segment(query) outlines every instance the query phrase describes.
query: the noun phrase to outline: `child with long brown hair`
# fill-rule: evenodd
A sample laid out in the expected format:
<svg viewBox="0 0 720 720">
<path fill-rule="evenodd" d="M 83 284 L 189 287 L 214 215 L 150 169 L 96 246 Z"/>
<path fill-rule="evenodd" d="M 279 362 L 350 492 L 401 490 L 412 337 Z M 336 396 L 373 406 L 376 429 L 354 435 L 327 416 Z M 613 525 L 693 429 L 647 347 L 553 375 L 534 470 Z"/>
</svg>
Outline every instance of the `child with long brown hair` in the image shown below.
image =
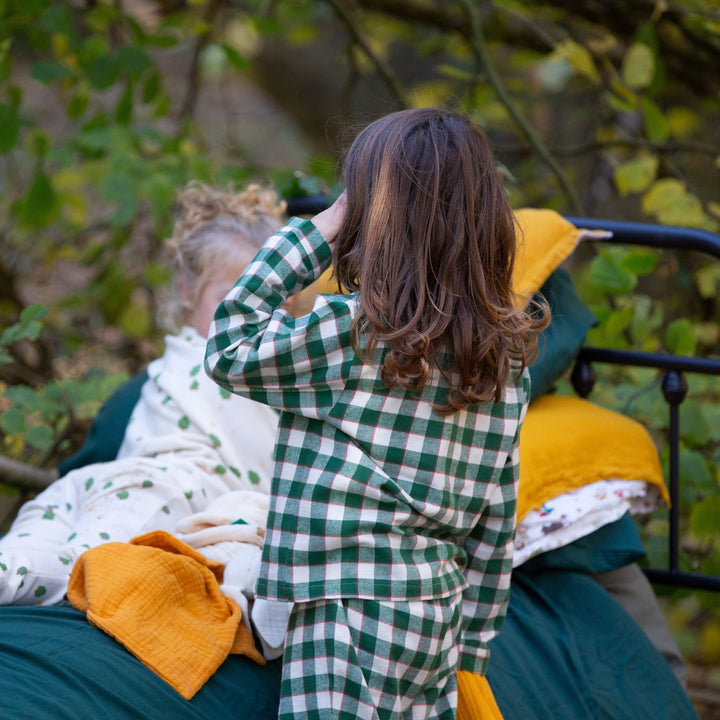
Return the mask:
<svg viewBox="0 0 720 720">
<path fill-rule="evenodd" d="M 546 323 L 543 309 L 528 315 L 510 289 L 516 242 L 514 220 L 486 135 L 465 117 L 433 108 L 393 113 L 369 125 L 354 141 L 344 161 L 345 194 L 311 221 L 294 218 L 266 244 L 218 308 L 209 336 L 205 367 L 220 386 L 281 409 L 268 529 L 256 595 L 263 600 L 293 602 L 285 643 L 280 718 L 455 718 L 458 669 L 485 674 L 489 641 L 502 626 L 509 594 L 518 471 L 518 437 L 529 394 L 528 365 L 536 332 Z M 280 307 L 286 298 L 316 280 L 332 263 L 342 294 L 319 296 L 311 313 L 296 320 Z"/>
</svg>

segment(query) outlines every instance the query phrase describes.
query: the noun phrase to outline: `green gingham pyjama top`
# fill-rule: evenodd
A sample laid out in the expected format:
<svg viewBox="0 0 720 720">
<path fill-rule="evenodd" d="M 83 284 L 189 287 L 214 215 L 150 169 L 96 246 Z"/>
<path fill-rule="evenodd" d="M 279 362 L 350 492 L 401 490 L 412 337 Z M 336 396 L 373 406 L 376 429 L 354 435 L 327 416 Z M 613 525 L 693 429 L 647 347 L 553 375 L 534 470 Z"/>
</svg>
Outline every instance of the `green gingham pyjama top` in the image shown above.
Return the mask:
<svg viewBox="0 0 720 720">
<path fill-rule="evenodd" d="M 311 221 L 293 218 L 266 243 L 215 312 L 207 346 L 206 370 L 222 387 L 281 410 L 267 533 L 256 596 L 299 603 L 334 598 L 354 598 L 401 602 L 447 598 L 462 593 L 462 625 L 458 668 L 484 674 L 488 655 L 487 645 L 503 623 L 509 593 L 517 491 L 519 431 L 529 396 L 528 372 L 513 376 L 500 402 L 468 407 L 444 418 L 431 407 L 444 402 L 448 393 L 442 378 L 435 375 L 421 392 L 386 387 L 379 374 L 387 347 L 380 343 L 371 362 L 362 363 L 350 346 L 351 325 L 359 309 L 358 295 L 319 295 L 310 314 L 297 319 L 280 307 L 287 297 L 312 284 L 331 265 L 331 247 Z"/>
</svg>

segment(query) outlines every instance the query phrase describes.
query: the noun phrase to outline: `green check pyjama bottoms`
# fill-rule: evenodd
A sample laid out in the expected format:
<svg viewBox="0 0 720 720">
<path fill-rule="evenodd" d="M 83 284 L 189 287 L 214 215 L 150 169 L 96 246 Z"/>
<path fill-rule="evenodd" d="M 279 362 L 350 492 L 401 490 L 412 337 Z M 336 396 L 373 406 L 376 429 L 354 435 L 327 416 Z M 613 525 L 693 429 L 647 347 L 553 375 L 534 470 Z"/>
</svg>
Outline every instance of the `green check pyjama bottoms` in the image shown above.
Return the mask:
<svg viewBox="0 0 720 720">
<path fill-rule="evenodd" d="M 461 595 L 432 601 L 393 602 L 345 598 L 296 604 L 290 621 L 284 654 L 279 720 L 331 720 L 454 720 L 457 706 L 456 672 L 459 656 L 458 648 L 461 629 Z"/>
</svg>

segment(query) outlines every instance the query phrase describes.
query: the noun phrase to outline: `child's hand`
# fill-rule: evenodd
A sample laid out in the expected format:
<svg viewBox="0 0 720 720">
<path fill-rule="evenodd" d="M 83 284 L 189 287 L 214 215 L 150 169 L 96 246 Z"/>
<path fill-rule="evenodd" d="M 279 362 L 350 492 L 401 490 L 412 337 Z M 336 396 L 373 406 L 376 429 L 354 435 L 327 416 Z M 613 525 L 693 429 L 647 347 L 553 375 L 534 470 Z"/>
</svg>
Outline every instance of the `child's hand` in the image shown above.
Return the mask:
<svg viewBox="0 0 720 720">
<path fill-rule="evenodd" d="M 312 222 L 325 238 L 328 243 L 332 243 L 335 239 L 340 228 L 345 218 L 347 207 L 347 201 L 345 190 L 335 201 L 330 207 L 317 214 L 312 218 Z"/>
</svg>

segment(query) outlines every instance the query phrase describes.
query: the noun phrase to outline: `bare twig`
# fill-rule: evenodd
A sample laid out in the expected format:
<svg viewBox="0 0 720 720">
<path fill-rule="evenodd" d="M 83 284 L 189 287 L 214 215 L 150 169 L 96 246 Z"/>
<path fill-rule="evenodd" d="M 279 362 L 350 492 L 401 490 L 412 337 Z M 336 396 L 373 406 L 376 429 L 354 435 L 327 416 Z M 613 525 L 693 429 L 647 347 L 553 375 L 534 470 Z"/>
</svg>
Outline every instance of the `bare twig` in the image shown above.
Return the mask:
<svg viewBox="0 0 720 720">
<path fill-rule="evenodd" d="M 565 146 L 549 146 L 549 150 L 556 156 L 578 156 L 611 148 L 645 148 L 661 154 L 686 153 L 692 153 L 706 155 L 713 157 L 720 155 L 720 146 L 696 141 L 673 141 L 659 142 L 644 138 L 610 138 L 601 140 L 596 140 L 578 144 Z M 495 146 L 500 152 L 529 154 L 534 152 L 535 148 L 528 145 L 520 145 L 500 144 Z"/>
<path fill-rule="evenodd" d="M 195 108 L 200 88 L 200 60 L 203 52 L 210 43 L 213 37 L 215 20 L 226 4 L 226 0 L 211 0 L 206 7 L 203 19 L 208 25 L 207 29 L 198 36 L 194 46 L 185 94 L 179 114 L 179 120 L 184 121 L 193 118 Z"/>
<path fill-rule="evenodd" d="M 367 57 L 375 68 L 378 74 L 389 88 L 400 108 L 404 109 L 410 106 L 405 89 L 391 69 L 373 50 L 360 31 L 344 4 L 338 0 L 326 0 L 346 27 L 353 41 Z"/>
</svg>

